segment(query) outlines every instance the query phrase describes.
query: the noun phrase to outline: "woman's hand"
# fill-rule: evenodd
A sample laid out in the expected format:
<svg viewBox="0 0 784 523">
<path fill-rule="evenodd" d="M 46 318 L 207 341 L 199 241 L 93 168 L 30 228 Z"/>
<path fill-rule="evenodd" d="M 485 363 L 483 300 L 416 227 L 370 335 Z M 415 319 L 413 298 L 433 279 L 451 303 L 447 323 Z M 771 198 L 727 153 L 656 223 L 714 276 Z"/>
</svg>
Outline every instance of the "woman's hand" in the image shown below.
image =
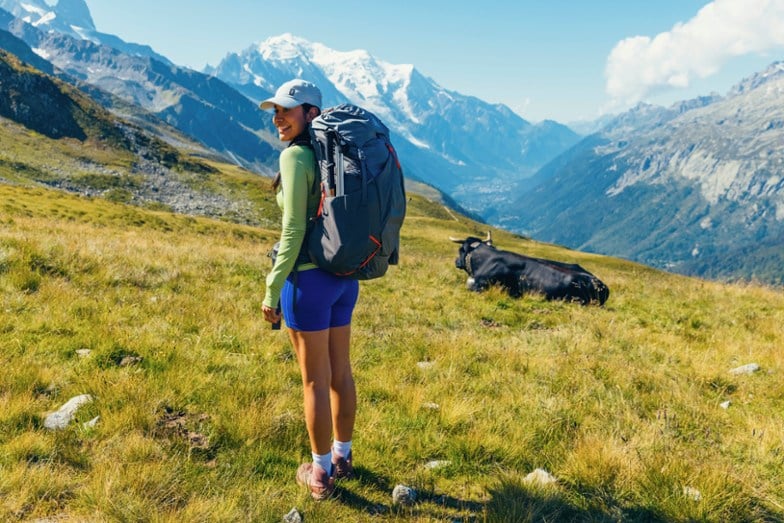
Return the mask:
<svg viewBox="0 0 784 523">
<path fill-rule="evenodd" d="M 279 323 L 281 320 L 281 312 L 273 308 L 266 305 L 262 305 L 262 310 L 265 320 L 273 324 Z"/>
</svg>

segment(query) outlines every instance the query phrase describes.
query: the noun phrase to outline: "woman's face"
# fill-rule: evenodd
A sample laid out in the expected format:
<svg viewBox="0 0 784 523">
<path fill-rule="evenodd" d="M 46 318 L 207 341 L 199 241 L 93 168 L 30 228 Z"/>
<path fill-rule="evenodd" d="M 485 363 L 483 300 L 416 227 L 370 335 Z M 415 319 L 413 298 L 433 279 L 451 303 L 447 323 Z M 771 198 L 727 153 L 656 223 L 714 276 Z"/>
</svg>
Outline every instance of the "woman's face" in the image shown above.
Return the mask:
<svg viewBox="0 0 784 523">
<path fill-rule="evenodd" d="M 294 139 L 306 129 L 309 122 L 308 116 L 305 112 L 303 106 L 296 106 L 289 109 L 275 104 L 274 109 L 273 123 L 277 129 L 279 134 L 279 138 L 283 141 L 290 141 Z"/>
</svg>

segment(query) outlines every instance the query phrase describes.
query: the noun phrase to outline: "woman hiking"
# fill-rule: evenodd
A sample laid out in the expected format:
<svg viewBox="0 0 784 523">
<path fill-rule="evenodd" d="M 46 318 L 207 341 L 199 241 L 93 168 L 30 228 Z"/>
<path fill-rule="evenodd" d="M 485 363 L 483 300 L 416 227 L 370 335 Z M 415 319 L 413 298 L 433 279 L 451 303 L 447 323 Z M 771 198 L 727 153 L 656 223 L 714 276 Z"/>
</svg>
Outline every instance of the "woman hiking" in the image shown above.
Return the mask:
<svg viewBox="0 0 784 523">
<path fill-rule="evenodd" d="M 302 464 L 296 472 L 297 482 L 308 486 L 312 497 L 317 500 L 326 499 L 333 493 L 336 479 L 353 477 L 352 440 L 356 409 L 356 393 L 349 356 L 352 313 L 358 297 L 358 280 L 340 278 L 317 267 L 309 261 L 299 258 L 309 218 L 316 215 L 321 192 L 312 190 L 317 172 L 309 135 L 310 122 L 320 114 L 322 99 L 320 90 L 312 83 L 296 79 L 282 84 L 273 96 L 259 104 L 262 110 L 274 110 L 273 122 L 282 141 L 289 143 L 279 157 L 280 170 L 273 183 L 282 212 L 282 225 L 279 246 L 273 269 L 266 278 L 266 291 L 262 306 L 264 319 L 274 324 L 284 318 L 300 369 L 304 392 L 304 412 L 313 461 Z"/>
</svg>

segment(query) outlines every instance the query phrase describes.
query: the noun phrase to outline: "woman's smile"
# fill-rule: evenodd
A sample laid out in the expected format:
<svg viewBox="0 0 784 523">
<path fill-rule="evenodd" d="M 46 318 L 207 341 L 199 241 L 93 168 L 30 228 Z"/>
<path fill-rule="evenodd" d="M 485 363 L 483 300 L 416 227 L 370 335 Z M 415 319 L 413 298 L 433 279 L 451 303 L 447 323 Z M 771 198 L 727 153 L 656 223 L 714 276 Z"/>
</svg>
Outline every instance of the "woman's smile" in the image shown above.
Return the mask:
<svg viewBox="0 0 784 523">
<path fill-rule="evenodd" d="M 283 141 L 291 141 L 304 131 L 307 126 L 307 121 L 302 106 L 297 106 L 289 109 L 281 106 L 276 105 L 273 122 L 279 134 L 279 138 Z"/>
</svg>

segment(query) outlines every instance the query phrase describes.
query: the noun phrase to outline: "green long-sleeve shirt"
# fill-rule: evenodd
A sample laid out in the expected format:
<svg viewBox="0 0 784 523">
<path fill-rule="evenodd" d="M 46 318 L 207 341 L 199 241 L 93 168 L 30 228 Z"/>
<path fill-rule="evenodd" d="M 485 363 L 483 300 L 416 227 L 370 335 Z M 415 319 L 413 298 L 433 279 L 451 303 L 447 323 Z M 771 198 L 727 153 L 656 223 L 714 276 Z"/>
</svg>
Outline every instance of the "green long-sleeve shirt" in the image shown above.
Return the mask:
<svg viewBox="0 0 784 523">
<path fill-rule="evenodd" d="M 313 150 L 303 146 L 293 146 L 284 149 L 280 156 L 281 189 L 277 195 L 277 201 L 282 211 L 282 224 L 280 242 L 275 265 L 266 278 L 266 291 L 263 304 L 270 307 L 277 307 L 284 282 L 295 266 L 307 228 L 308 219 L 316 214 L 320 198 L 319 192 L 312 190 L 316 174 Z M 295 270 L 303 270 L 316 268 L 311 262 L 298 265 Z"/>
</svg>

